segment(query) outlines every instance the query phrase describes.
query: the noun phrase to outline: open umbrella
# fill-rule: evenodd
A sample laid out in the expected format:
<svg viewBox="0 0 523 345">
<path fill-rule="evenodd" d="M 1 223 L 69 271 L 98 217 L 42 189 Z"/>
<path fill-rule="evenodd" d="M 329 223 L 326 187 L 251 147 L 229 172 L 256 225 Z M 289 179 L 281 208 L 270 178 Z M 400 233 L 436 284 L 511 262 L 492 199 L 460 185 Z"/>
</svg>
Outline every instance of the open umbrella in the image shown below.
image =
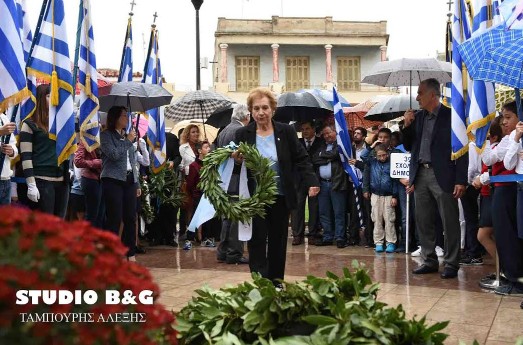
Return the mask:
<svg viewBox="0 0 523 345">
<path fill-rule="evenodd" d="M 173 95 L 161 86 L 156 84 L 148 84 L 136 82 L 122 82 L 112 84 L 110 91 L 108 94 L 99 98 L 100 104 L 100 111 L 104 111 L 106 112 L 113 106 L 123 106 L 127 107 L 129 111 L 138 112 L 142 112 L 165 105 L 170 103 Z"/>
<path fill-rule="evenodd" d="M 216 110 L 211 114 L 205 122 L 205 123 L 210 125 L 216 128 L 221 128 L 226 126 L 230 123 L 232 114 L 234 109 L 233 105 L 230 105 L 223 107 Z"/>
<path fill-rule="evenodd" d="M 170 105 L 166 107 L 164 113 L 165 117 L 177 121 L 188 120 L 197 118 L 204 121 L 216 110 L 230 105 L 235 102 L 229 98 L 214 91 L 202 90 L 197 90 L 188 93 Z M 204 128 L 204 134 L 206 137 L 205 128 Z"/>
<path fill-rule="evenodd" d="M 433 58 L 412 59 L 408 58 L 401 58 L 403 59 L 379 62 L 375 65 L 369 74 L 363 78 L 362 82 L 376 85 L 389 87 L 396 86 L 408 86 L 411 88 L 418 85 L 424 80 L 431 78 L 435 78 L 442 84 L 452 81 L 451 77 L 452 67 L 450 63 L 439 61 Z M 409 94 L 412 94 L 411 89 Z"/>
<path fill-rule="evenodd" d="M 303 89 L 298 91 L 298 92 L 305 93 L 311 93 L 314 95 L 318 96 L 327 101 L 333 106 L 334 106 L 333 101 L 333 94 L 332 90 L 316 89 Z M 342 107 L 350 107 L 351 105 L 343 96 L 338 93 L 339 100 L 341 104 Z"/>
<path fill-rule="evenodd" d="M 470 75 L 473 79 L 477 79 L 480 68 L 486 61 L 487 53 L 499 47 L 504 47 L 509 43 L 523 37 L 523 30 L 506 30 L 503 25 L 500 25 L 490 29 L 479 35 L 467 40 L 458 46 L 458 50 L 465 64 Z M 516 47 L 516 52 L 521 52 L 520 48 Z"/>
<path fill-rule="evenodd" d="M 140 137 L 144 137 L 147 133 L 148 127 L 148 120 L 145 118 L 140 118 L 138 125 L 137 126 L 137 121 L 138 121 L 137 117 L 133 117 L 132 121 L 133 125 L 134 126 L 138 128 L 138 132 Z"/>
<path fill-rule="evenodd" d="M 412 109 L 416 110 L 419 109 L 419 104 L 414 96 L 405 95 L 404 93 L 399 95 L 391 95 L 386 99 L 375 104 L 366 114 L 365 119 L 369 120 L 386 122 L 402 116 L 408 109 Z"/>
<path fill-rule="evenodd" d="M 288 92 L 280 95 L 278 99 L 277 107 L 274 118 L 276 121 L 285 122 L 295 121 L 298 122 L 308 121 L 320 118 L 324 118 L 333 113 L 333 106 L 327 101 L 322 98 L 311 93 L 292 92 Z"/>
</svg>

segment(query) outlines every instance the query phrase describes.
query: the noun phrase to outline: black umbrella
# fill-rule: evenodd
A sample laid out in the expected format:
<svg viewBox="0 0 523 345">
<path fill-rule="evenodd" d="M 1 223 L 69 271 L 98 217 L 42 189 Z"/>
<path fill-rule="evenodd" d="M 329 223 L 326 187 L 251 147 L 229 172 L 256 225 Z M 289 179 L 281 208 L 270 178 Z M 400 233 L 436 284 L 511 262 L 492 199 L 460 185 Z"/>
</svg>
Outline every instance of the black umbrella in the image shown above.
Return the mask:
<svg viewBox="0 0 523 345">
<path fill-rule="evenodd" d="M 173 95 L 161 86 L 156 84 L 150 84 L 135 82 L 123 82 L 112 84 L 110 91 L 107 95 L 99 97 L 100 107 L 100 111 L 106 112 L 113 106 L 123 106 L 127 107 L 129 115 L 133 112 L 138 112 L 138 115 L 136 123 L 136 132 L 139 136 L 139 129 L 140 113 L 152 109 L 165 105 L 170 104 Z"/>
<path fill-rule="evenodd" d="M 216 110 L 211 114 L 205 122 L 205 123 L 210 125 L 216 128 L 221 128 L 226 126 L 230 123 L 232 114 L 234 109 L 233 105 L 230 105 L 223 107 Z"/>
<path fill-rule="evenodd" d="M 311 93 L 288 92 L 281 95 L 278 99 L 277 107 L 274 118 L 276 121 L 285 122 L 295 121 L 298 122 L 309 121 L 315 119 L 324 118 L 333 113 L 333 107 L 329 102 Z"/>
<path fill-rule="evenodd" d="M 110 92 L 105 96 L 99 97 L 100 105 L 100 111 L 106 112 L 113 106 L 127 106 L 129 111 L 138 112 L 142 112 L 165 105 L 170 104 L 173 95 L 161 86 L 156 84 L 150 84 L 135 82 L 122 82 L 113 84 L 111 86 Z"/>
<path fill-rule="evenodd" d="M 419 109 L 419 104 L 415 97 L 403 94 L 391 96 L 384 100 L 379 102 L 372 107 L 367 113 L 363 119 L 374 121 L 381 121 L 386 122 L 402 116 L 408 109 L 412 109 L 416 110 Z"/>
</svg>

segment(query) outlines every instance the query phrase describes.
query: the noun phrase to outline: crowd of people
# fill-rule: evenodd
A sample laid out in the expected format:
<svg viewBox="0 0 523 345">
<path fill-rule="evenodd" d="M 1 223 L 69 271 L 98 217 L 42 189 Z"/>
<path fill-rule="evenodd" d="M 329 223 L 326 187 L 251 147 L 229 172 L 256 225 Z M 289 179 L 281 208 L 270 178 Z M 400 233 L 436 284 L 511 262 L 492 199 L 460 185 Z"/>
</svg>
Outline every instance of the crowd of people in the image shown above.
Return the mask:
<svg viewBox="0 0 523 345">
<path fill-rule="evenodd" d="M 349 161 L 359 181 L 352 181 L 344 168 L 339 154 L 336 129 L 332 120 L 300 122 L 300 139 L 292 125 L 275 122 L 276 99 L 270 90 L 263 88 L 252 89 L 245 105 L 235 105 L 229 125 L 221 129 L 214 144 L 202 137 L 198 125 L 188 124 L 177 136 L 167 132 L 167 168 L 178 172 L 185 197 L 182 207 L 155 203 L 155 220 L 146 229 L 148 244 L 178 246 L 178 240 L 183 241 L 183 249 L 190 250 L 197 244 L 216 248 L 217 261 L 232 264 L 249 264 L 251 271 L 260 273 L 277 284 L 284 278 L 289 222 L 292 230 L 292 245 L 335 246 L 340 249 L 352 246 L 366 246 L 378 253 L 404 253 L 408 243 L 412 256 L 421 256 L 423 263 L 412 274 L 428 274 L 441 271 L 438 257 L 443 257 L 443 269 L 440 274 L 443 279 L 455 278 L 461 266 L 483 264 L 483 256 L 499 257 L 502 275 L 500 285 L 492 274 L 479 282 L 484 289 L 495 289 L 498 294 L 523 294 L 523 285 L 517 280 L 523 276 L 523 188 L 521 183 L 500 180 L 490 183 L 490 177 L 523 173 L 523 150 L 520 143 L 523 133 L 523 122 L 519 122 L 515 102 L 506 103 L 490 127 L 489 139 L 481 152 L 471 143 L 468 153 L 451 161 L 451 110 L 440 103 L 440 85 L 435 79 L 427 79 L 419 86 L 417 99 L 421 108 L 418 112 L 406 111 L 400 131 L 394 132 L 384 126 L 373 133 L 362 127 L 351 129 L 352 157 Z M 21 126 L 18 148 L 13 133 L 14 125 L 2 114 L 0 134 L 10 138 L 2 142 L 0 158 L 4 160 L 0 184 L 0 203 L 14 202 L 64 218 L 69 207 L 69 219 L 84 219 L 119 236 L 128 250 L 126 258 L 134 262 L 135 254 L 146 251 L 139 245 L 140 178 L 147 180 L 150 158 L 145 142 L 133 129 L 127 131 L 129 116 L 125 107 L 114 107 L 109 110 L 103 128 L 100 147 L 90 152 L 80 140 L 76 153 L 70 160 L 58 165 L 55 144 L 48 136 L 49 85 L 40 85 L 37 89 L 36 113 Z M 204 157 L 216 147 L 227 146 L 230 142 L 254 144 L 262 156 L 268 158 L 276 175 L 277 196 L 274 203 L 266 207 L 266 218 L 254 217 L 252 237 L 247 243 L 248 257 L 244 254 L 244 242 L 239 241 L 237 221 L 215 218 L 203 224 L 196 232 L 186 230 L 203 195 L 198 185 Z M 390 178 L 390 154 L 411 152 L 410 178 Z M 234 151 L 235 164 L 227 192 L 232 203 L 239 198 L 239 178 L 243 157 Z M 19 153 L 20 159 L 12 179 L 11 162 Z M 251 174 L 248 185 L 252 195 L 255 188 Z M 410 238 L 406 238 L 407 225 L 412 229 Z M 407 195 L 414 196 L 408 204 Z"/>
</svg>

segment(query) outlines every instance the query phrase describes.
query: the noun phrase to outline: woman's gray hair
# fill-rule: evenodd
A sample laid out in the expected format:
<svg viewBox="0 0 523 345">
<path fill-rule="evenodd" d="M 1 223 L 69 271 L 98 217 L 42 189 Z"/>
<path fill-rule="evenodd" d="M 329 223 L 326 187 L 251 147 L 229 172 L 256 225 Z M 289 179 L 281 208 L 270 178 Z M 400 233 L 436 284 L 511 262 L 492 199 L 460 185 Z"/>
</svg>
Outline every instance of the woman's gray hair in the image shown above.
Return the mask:
<svg viewBox="0 0 523 345">
<path fill-rule="evenodd" d="M 235 120 L 239 121 L 243 121 L 249 117 L 250 115 L 249 111 L 246 105 L 244 104 L 235 104 L 234 107 L 233 112 L 231 116 L 231 121 Z"/>
</svg>

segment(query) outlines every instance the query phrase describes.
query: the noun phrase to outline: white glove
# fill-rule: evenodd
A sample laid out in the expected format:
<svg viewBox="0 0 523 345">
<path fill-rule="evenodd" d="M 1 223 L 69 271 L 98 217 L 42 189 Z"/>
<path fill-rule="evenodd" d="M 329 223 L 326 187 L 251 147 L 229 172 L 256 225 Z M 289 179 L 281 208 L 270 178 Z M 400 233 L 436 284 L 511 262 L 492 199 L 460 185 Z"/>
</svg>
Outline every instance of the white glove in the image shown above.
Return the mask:
<svg viewBox="0 0 523 345">
<path fill-rule="evenodd" d="M 139 141 L 140 148 L 142 152 L 147 151 L 147 148 L 145 140 L 142 138 L 140 138 Z"/>
<path fill-rule="evenodd" d="M 27 195 L 29 199 L 30 200 L 36 203 L 37 203 L 40 198 L 40 194 L 38 189 L 36 185 L 36 183 L 28 183 L 28 190 Z"/>
</svg>

